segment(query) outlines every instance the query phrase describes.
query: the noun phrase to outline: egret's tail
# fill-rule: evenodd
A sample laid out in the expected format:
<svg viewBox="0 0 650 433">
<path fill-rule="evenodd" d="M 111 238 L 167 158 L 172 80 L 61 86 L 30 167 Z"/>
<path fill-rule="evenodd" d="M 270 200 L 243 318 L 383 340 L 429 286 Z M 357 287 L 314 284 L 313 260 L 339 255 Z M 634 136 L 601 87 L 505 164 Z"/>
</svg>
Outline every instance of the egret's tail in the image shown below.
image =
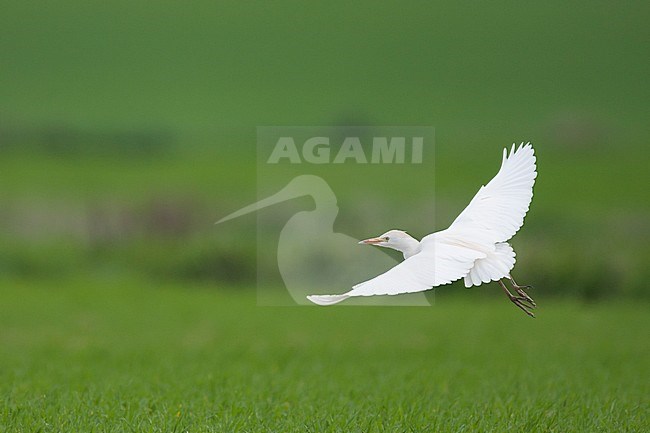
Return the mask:
<svg viewBox="0 0 650 433">
<path fill-rule="evenodd" d="M 465 286 L 468 288 L 492 281 L 498 281 L 500 278 L 507 277 L 514 266 L 516 261 L 514 249 L 506 242 L 495 244 L 495 250 L 487 253 L 487 256 L 476 260 L 473 266 L 464 278 Z"/>
<path fill-rule="evenodd" d="M 314 303 L 318 305 L 325 306 L 334 305 L 347 299 L 351 296 L 346 294 L 342 294 L 340 295 L 315 295 L 307 296 L 307 299 Z"/>
</svg>

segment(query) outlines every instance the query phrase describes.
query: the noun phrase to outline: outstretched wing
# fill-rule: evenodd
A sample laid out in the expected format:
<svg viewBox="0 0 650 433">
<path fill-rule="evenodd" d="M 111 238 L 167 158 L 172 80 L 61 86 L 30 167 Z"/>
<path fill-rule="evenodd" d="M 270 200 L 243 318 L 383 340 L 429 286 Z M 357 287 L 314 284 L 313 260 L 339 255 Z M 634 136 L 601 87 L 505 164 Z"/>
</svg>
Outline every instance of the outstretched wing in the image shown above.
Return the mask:
<svg viewBox="0 0 650 433">
<path fill-rule="evenodd" d="M 482 186 L 470 203 L 446 231 L 456 233 L 480 233 L 480 238 L 491 243 L 504 242 L 511 238 L 522 226 L 524 217 L 528 210 L 533 196 L 532 190 L 536 176 L 536 160 L 533 149 L 530 143 L 522 144 L 515 150 L 514 143 L 509 154 L 504 148 L 502 164 L 498 173 L 487 185 Z"/>
<path fill-rule="evenodd" d="M 486 257 L 485 253 L 462 246 L 445 242 L 434 235 L 429 235 L 423 244 L 422 251 L 406 259 L 386 272 L 370 280 L 355 285 L 351 291 L 340 295 L 315 295 L 306 297 L 311 301 L 319 305 L 331 305 L 342 301 L 350 297 L 381 295 L 393 295 L 425 291 L 433 287 L 450 283 L 463 277 L 468 273 L 476 259 Z"/>
</svg>

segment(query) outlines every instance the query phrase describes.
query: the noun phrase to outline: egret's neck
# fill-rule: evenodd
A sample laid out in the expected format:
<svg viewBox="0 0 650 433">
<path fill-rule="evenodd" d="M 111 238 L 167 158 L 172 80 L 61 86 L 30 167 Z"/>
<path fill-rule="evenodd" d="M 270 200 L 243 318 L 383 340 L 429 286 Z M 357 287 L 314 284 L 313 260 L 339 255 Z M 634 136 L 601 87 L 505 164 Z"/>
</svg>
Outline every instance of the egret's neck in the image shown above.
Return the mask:
<svg viewBox="0 0 650 433">
<path fill-rule="evenodd" d="M 403 253 L 404 259 L 406 259 L 420 252 L 420 242 L 412 237 L 408 236 L 399 240 L 399 241 L 393 248 Z"/>
</svg>

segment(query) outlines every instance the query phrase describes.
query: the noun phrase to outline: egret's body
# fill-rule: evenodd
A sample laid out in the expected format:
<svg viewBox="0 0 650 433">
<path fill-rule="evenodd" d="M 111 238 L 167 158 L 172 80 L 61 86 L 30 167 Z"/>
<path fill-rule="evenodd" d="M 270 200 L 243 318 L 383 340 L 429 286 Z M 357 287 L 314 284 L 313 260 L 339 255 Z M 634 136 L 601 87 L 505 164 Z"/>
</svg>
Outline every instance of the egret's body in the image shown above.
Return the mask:
<svg viewBox="0 0 650 433">
<path fill-rule="evenodd" d="M 507 241 L 522 227 L 524 217 L 529 208 L 533 193 L 532 189 L 537 174 L 533 147 L 528 143 L 517 148 L 513 145 L 510 154 L 505 149 L 500 170 L 488 184 L 482 187 L 470 203 L 447 229 L 425 236 L 420 242 L 402 230 L 391 230 L 376 238 L 367 239 L 359 243 L 391 248 L 403 252 L 404 261 L 379 276 L 356 285 L 349 291 L 340 295 L 308 295 L 309 300 L 320 305 L 332 305 L 352 297 L 380 295 L 392 295 L 425 291 L 463 278 L 466 288 L 497 280 L 512 302 L 529 315 L 534 317 L 532 310 L 537 305 L 523 289 L 529 286 L 518 286 L 510 274 L 515 264 L 515 252 Z M 508 278 L 519 296 L 512 295 L 504 283 L 503 278 Z"/>
</svg>

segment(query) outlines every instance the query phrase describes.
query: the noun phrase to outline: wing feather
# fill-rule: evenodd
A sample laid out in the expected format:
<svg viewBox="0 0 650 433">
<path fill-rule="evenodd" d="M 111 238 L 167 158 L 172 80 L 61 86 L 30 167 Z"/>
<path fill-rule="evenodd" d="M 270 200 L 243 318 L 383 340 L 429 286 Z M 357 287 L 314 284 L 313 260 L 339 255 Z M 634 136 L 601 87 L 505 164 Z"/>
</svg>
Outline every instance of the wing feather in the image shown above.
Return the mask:
<svg viewBox="0 0 650 433">
<path fill-rule="evenodd" d="M 511 238 L 521 228 L 525 216 L 529 208 L 533 194 L 533 186 L 537 175 L 534 151 L 530 143 L 522 144 L 516 150 L 514 143 L 508 156 L 507 148 L 504 150 L 501 168 L 492 180 L 486 185 L 481 187 L 470 203 L 461 213 L 452 224 L 447 231 L 457 233 L 480 234 L 479 238 L 489 243 L 504 242 Z"/>
<path fill-rule="evenodd" d="M 486 257 L 486 253 L 459 245 L 448 243 L 443 239 L 436 238 L 435 234 L 427 236 L 427 242 L 423 243 L 422 251 L 406 259 L 392 268 L 376 277 L 353 286 L 352 290 L 341 295 L 318 295 L 308 296 L 309 300 L 320 305 L 329 305 L 340 302 L 350 297 L 382 295 L 393 295 L 425 291 L 434 287 L 450 283 L 467 275 L 474 263 L 477 259 Z"/>
</svg>

